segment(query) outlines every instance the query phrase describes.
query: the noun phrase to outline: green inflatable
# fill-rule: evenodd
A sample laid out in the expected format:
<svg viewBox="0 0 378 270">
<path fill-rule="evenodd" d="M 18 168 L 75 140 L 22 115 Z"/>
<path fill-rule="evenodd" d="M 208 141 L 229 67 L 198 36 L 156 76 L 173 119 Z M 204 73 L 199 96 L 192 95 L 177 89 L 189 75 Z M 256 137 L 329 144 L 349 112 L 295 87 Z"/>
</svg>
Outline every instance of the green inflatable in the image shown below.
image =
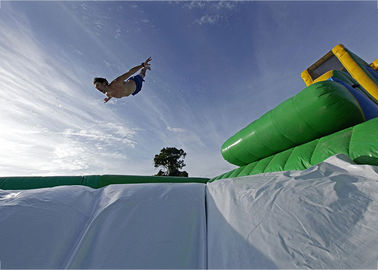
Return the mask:
<svg viewBox="0 0 378 270">
<path fill-rule="evenodd" d="M 221 150 L 225 160 L 235 165 L 242 166 L 273 155 L 280 152 L 335 132 L 355 125 L 364 121 L 364 116 L 359 104 L 352 94 L 342 85 L 336 82 L 330 81 L 326 81 L 313 84 L 304 89 L 295 96 L 285 101 L 272 110 L 263 115 L 263 116 L 235 134 L 224 143 Z"/>
<path fill-rule="evenodd" d="M 238 177 L 262 173 L 271 172 L 293 170 L 301 170 L 306 169 L 323 161 L 329 157 L 336 154 L 344 154 L 349 156 L 352 160 L 358 164 L 366 164 L 378 166 L 378 117 L 368 121 L 309 142 L 286 150 L 254 162 L 223 174 L 210 180 L 212 181 L 220 179 Z"/>
<path fill-rule="evenodd" d="M 30 177 L 0 177 L 0 189 L 7 190 L 16 190 L 31 189 L 44 188 L 67 185 L 82 185 L 94 188 L 101 188 L 108 185 L 115 184 L 133 184 L 156 183 L 204 183 L 208 182 L 209 178 L 181 177 L 153 176 L 114 175 L 90 175 L 88 176 L 48 176 L 44 177 L 40 176 Z"/>
</svg>

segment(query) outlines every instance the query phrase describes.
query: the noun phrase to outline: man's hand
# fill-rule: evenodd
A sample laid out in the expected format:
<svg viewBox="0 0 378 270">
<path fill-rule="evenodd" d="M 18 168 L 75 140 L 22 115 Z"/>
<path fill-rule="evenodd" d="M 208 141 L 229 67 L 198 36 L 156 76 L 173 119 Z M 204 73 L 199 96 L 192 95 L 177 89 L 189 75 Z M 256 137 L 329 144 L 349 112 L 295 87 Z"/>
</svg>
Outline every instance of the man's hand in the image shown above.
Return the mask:
<svg viewBox="0 0 378 270">
<path fill-rule="evenodd" d="M 107 103 L 111 98 L 112 97 L 108 97 L 104 99 L 104 103 Z"/>
<path fill-rule="evenodd" d="M 150 56 L 143 64 L 144 64 L 144 66 L 148 65 L 149 63 L 152 59 Z"/>
</svg>

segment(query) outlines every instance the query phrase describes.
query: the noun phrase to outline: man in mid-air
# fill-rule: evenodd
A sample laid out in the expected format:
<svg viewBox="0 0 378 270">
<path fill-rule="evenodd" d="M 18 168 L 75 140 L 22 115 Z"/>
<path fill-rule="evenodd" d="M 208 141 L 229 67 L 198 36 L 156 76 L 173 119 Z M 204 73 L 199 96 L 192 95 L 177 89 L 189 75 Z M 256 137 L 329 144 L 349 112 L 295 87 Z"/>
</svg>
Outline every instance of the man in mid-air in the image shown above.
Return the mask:
<svg viewBox="0 0 378 270">
<path fill-rule="evenodd" d="M 146 74 L 146 70 L 151 70 L 150 64 L 148 63 L 152 60 L 150 56 L 147 60 L 140 65 L 132 68 L 129 71 L 115 79 L 109 84 L 107 80 L 104 78 L 95 77 L 93 83 L 96 89 L 103 93 L 108 97 L 104 99 L 105 103 L 109 101 L 112 97 L 116 98 L 120 98 L 125 97 L 130 95 L 135 95 L 141 91 L 142 85 Z M 141 69 L 141 71 L 138 75 L 131 77 L 134 74 Z"/>
</svg>

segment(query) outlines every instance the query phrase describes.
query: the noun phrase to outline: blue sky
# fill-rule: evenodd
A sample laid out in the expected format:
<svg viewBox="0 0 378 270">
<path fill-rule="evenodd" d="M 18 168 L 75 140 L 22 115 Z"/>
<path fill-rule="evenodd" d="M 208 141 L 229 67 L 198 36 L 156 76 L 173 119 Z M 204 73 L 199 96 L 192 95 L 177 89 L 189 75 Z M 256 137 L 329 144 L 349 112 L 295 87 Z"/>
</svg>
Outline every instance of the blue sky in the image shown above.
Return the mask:
<svg viewBox="0 0 378 270">
<path fill-rule="evenodd" d="M 192 176 L 213 177 L 236 167 L 222 160 L 220 149 L 224 141 L 245 126 L 305 87 L 299 73 L 341 42 L 369 63 L 378 57 L 378 10 L 376 1 L 364 2 L 298 2 L 240 1 L 236 2 L 162 1 L 128 2 L 79 1 L 53 2 L 34 1 L 20 2 L 2 1 L 0 11 L 0 175 L 50 175 L 117 174 L 151 175 L 157 172 L 153 165 L 154 155 L 159 153 L 161 148 L 171 146 L 184 149 L 187 153 L 185 170 Z M 148 73 L 142 90 L 138 95 L 103 103 L 104 96 L 91 85 L 94 76 L 106 77 L 110 81 L 144 60 L 152 56 L 152 71 Z"/>
</svg>

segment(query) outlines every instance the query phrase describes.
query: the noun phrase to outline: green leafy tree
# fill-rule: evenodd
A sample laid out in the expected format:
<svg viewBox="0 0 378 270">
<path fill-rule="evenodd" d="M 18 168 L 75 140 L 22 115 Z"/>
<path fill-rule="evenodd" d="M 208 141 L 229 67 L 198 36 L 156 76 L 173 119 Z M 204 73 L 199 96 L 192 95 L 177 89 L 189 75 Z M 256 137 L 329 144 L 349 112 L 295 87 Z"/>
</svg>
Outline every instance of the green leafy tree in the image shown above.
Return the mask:
<svg viewBox="0 0 378 270">
<path fill-rule="evenodd" d="M 188 173 L 185 171 L 179 171 L 185 166 L 183 158 L 184 159 L 186 155 L 186 154 L 183 149 L 178 149 L 174 147 L 168 147 L 161 149 L 160 154 L 154 156 L 154 164 L 155 168 L 161 167 L 165 168 L 163 170 L 159 170 L 159 172 L 155 175 L 158 176 L 177 176 L 188 177 Z"/>
</svg>

